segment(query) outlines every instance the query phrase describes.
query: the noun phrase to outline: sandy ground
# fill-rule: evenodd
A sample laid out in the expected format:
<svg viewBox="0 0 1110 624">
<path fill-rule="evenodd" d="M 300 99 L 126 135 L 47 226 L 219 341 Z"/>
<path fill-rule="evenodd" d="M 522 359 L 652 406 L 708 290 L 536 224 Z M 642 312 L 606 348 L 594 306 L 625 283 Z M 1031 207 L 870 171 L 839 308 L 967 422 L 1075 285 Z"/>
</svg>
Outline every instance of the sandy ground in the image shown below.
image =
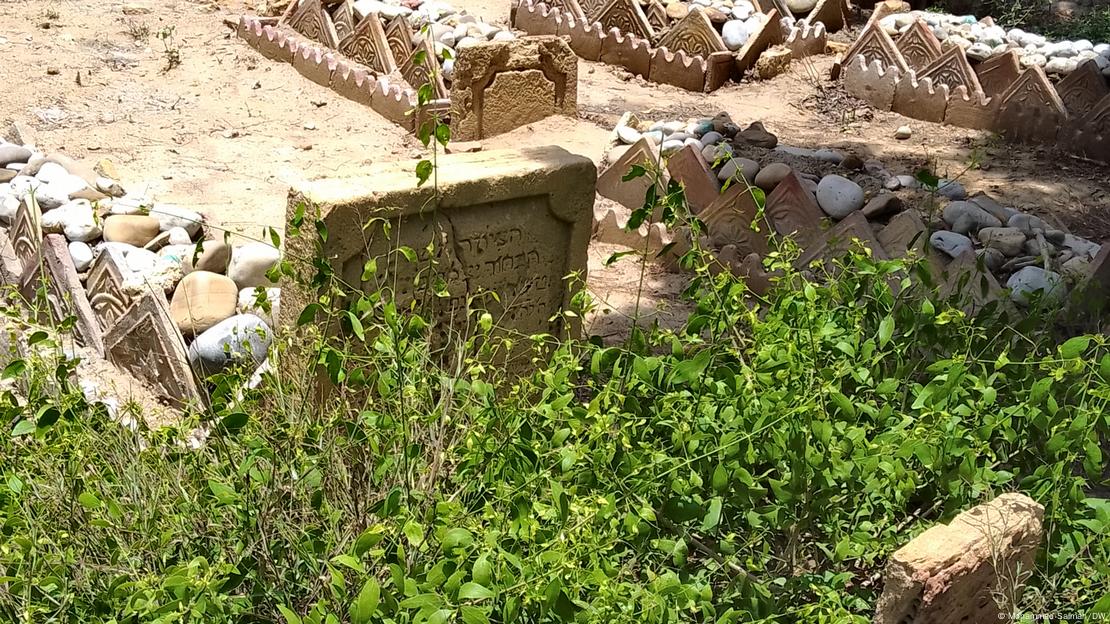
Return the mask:
<svg viewBox="0 0 1110 624">
<path fill-rule="evenodd" d="M 223 20 L 254 10 L 238 2 L 217 4 L 184 0 L 135 0 L 126 4 L 113 0 L 0 0 L 0 121 L 24 121 L 34 129 L 39 147 L 83 158 L 112 160 L 126 188 L 148 188 L 157 199 L 192 207 L 229 230 L 257 237 L 263 226 L 282 226 L 287 189 L 299 179 L 356 174 L 375 161 L 420 158 L 419 142 L 371 111 L 301 77 L 291 66 L 266 60 L 234 36 Z M 825 78 L 831 58 L 823 56 L 771 81 L 734 84 L 707 96 L 649 83 L 610 66 L 583 61 L 579 65 L 579 119 L 555 118 L 483 141 L 485 149 L 554 143 L 598 161 L 607 153 L 610 130 L 620 114 L 629 109 L 644 118 L 669 119 L 711 115 L 723 109 L 742 125 L 759 119 L 788 146 L 836 148 L 883 160 L 894 173 L 909 173 L 931 162 L 941 174 L 958 175 L 971 192 L 988 191 L 1005 203 L 1053 217 L 1076 233 L 1100 239 L 1110 233 L 1107 168 L 1034 148 L 1002 144 L 983 134 L 856 108 Z M 591 252 L 591 288 L 613 302 L 614 313 L 601 323 L 602 334 L 611 331 L 610 320 L 634 308 L 640 269 L 626 262 L 606 270 L 600 262 L 610 254 L 600 246 Z M 664 307 L 684 281 L 651 267 L 645 282 L 650 295 L 640 310 Z M 510 0 L 462 0 L 458 5 L 493 22 L 507 23 Z M 894 141 L 893 131 L 905 123 L 914 129 L 911 140 Z M 181 64 L 167 71 L 168 50 L 176 50 Z M 964 172 L 973 160 L 983 168 Z"/>
</svg>

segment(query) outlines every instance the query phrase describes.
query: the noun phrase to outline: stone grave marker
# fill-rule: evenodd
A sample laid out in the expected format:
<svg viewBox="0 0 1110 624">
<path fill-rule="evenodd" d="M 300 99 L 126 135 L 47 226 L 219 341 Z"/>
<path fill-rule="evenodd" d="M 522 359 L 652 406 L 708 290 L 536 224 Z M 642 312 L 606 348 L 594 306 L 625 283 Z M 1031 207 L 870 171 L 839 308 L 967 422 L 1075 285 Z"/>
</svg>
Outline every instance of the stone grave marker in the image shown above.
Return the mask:
<svg viewBox="0 0 1110 624">
<path fill-rule="evenodd" d="M 132 294 L 124 287 L 123 271 L 119 268 L 125 264 L 121 253 L 110 246 L 106 246 L 92 263 L 86 283 L 86 287 L 91 308 L 102 330 L 106 332 L 116 324 L 133 302 Z"/>
<path fill-rule="evenodd" d="M 720 187 L 717 177 L 712 171 L 699 150 L 691 145 L 687 145 L 669 157 L 667 168 L 672 179 L 682 184 L 685 190 L 685 196 L 691 211 L 696 214 L 701 212 L 716 200 L 720 192 Z"/>
<path fill-rule="evenodd" d="M 627 150 L 598 177 L 597 184 L 598 193 L 623 205 L 634 210 L 644 206 L 647 191 L 653 183 L 655 177 L 650 173 L 625 181 L 624 177 L 631 171 L 633 166 L 642 166 L 650 172 L 660 164 L 658 148 L 646 138 L 641 138 Z M 667 174 L 664 170 L 661 191 L 665 192 L 667 181 Z"/>
<path fill-rule="evenodd" d="M 41 248 L 41 262 L 25 263 L 22 287 L 23 296 L 29 301 L 34 302 L 40 293 L 45 295 L 45 303 L 49 310 L 39 310 L 44 314 L 48 312 L 59 322 L 71 316 L 75 318 L 74 334 L 78 342 L 100 354 L 105 353 L 100 327 L 93 313 L 72 261 L 65 238 L 59 234 L 49 234 L 43 238 Z"/>
<path fill-rule="evenodd" d="M 785 236 L 793 236 L 800 247 L 805 247 L 821 236 L 821 224 L 824 214 L 813 196 L 802 184 L 796 172 L 792 171 L 784 177 L 765 200 L 765 212 L 776 233 Z"/>
<path fill-rule="evenodd" d="M 592 220 L 597 170 L 589 159 L 553 146 L 547 147 L 454 154 L 439 157 L 437 179 L 439 203 L 432 183 L 418 187 L 414 163 L 387 163 L 376 167 L 365 177 L 305 182 L 289 191 L 288 218 L 304 210 L 305 224 L 300 235 L 288 238 L 285 256 L 295 261 L 310 261 L 317 253 L 318 237 L 310 224 L 319 218 L 330 232 L 321 247 L 324 258 L 345 283 L 371 292 L 387 285 L 401 308 L 415 297 L 425 297 L 426 287 L 413 288 L 416 272 L 423 271 L 422 284 L 431 283 L 430 270 L 446 282 L 447 296 L 428 296 L 424 311 L 439 332 L 466 325 L 467 297 L 477 297 L 473 306 L 489 311 L 500 328 L 526 334 L 545 333 L 561 335 L 578 330 L 558 313 L 568 306 L 573 290 L 563 278 L 575 272 L 585 273 Z M 318 299 L 311 287 L 288 282 L 283 288 L 280 324 L 292 326 L 306 305 Z M 403 244 L 418 255 L 415 261 L 404 260 L 394 250 Z M 375 259 L 377 269 L 362 280 L 369 259 Z M 382 223 L 390 223 L 388 236 L 382 233 Z M 500 301 L 481 295 L 495 291 Z"/>
</svg>

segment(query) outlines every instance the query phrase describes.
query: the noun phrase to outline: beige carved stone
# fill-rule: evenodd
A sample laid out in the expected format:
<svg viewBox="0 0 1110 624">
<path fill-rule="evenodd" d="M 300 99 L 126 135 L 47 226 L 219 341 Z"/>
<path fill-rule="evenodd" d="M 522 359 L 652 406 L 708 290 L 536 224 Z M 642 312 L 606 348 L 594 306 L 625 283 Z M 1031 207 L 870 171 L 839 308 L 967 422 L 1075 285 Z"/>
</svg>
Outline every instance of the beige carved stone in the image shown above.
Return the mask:
<svg viewBox="0 0 1110 624">
<path fill-rule="evenodd" d="M 810 23 L 822 23 L 828 31 L 833 32 L 837 31 L 845 26 L 847 19 L 846 14 L 848 9 L 846 0 L 819 0 L 810 13 L 807 18 Z"/>
<path fill-rule="evenodd" d="M 46 305 L 31 306 L 40 312 L 42 322 L 59 322 L 70 317 L 75 319 L 74 334 L 79 342 L 100 354 L 105 353 L 101 329 L 94 315 L 69 253 L 67 240 L 60 234 L 48 234 L 41 241 L 41 261 L 24 266 L 22 290 L 25 299 Z M 40 295 L 45 296 L 45 301 L 40 300 Z"/>
<path fill-rule="evenodd" d="M 716 176 L 712 171 L 699 150 L 689 144 L 669 157 L 667 168 L 672 179 L 682 185 L 685 192 L 685 197 L 691 211 L 697 215 L 716 200 L 720 192 L 720 185 Z"/>
<path fill-rule="evenodd" d="M 414 47 L 413 34 L 407 20 L 402 16 L 398 15 L 391 20 L 385 27 L 385 34 L 387 43 L 389 47 L 395 63 L 400 64 L 408 60 L 413 53 Z"/>
<path fill-rule="evenodd" d="M 813 196 L 803 185 L 800 177 L 792 169 L 777 183 L 774 189 L 766 198 L 765 211 L 771 225 L 777 234 L 794 238 L 800 246 L 806 247 L 821 236 L 821 224 L 824 214 Z"/>
<path fill-rule="evenodd" d="M 418 90 L 425 85 L 431 85 L 433 97 L 440 99 L 448 97 L 448 93 L 440 71 L 437 70 L 439 61 L 429 40 L 424 39 L 417 44 L 413 53 L 400 64 L 400 72 L 413 90 Z"/>
<path fill-rule="evenodd" d="M 661 165 L 658 148 L 647 139 L 641 138 L 599 175 L 597 182 L 597 192 L 603 196 L 613 200 L 631 209 L 638 209 L 644 205 L 647 192 L 654 182 L 654 176 L 651 172 L 661 169 Z M 624 180 L 636 165 L 645 168 L 646 174 L 626 181 Z M 666 187 L 666 170 L 663 174 L 662 189 Z"/>
<path fill-rule="evenodd" d="M 945 123 L 965 128 L 988 130 L 994 130 L 997 113 L 997 109 L 1000 98 L 989 98 L 981 93 L 970 95 L 964 87 L 959 87 L 949 95 L 948 104 L 944 118 Z"/>
<path fill-rule="evenodd" d="M 105 355 L 110 361 L 143 380 L 160 396 L 179 408 L 189 404 L 203 405 L 204 401 L 187 358 L 184 340 L 169 316 L 166 298 L 161 292 L 150 291 L 143 294 L 118 320 L 104 335 Z"/>
<path fill-rule="evenodd" d="M 824 54 L 826 51 L 828 38 L 825 25 L 819 22 L 811 25 L 807 22 L 801 22 L 791 27 L 788 35 L 784 43 L 792 52 L 794 58 L 803 58 L 808 56 Z"/>
<path fill-rule="evenodd" d="M 795 262 L 795 266 L 800 269 L 820 268 L 831 275 L 839 269 L 835 261 L 849 251 L 859 248 L 868 251 L 874 260 L 888 260 L 888 256 L 878 241 L 869 223 L 860 211 L 854 211 L 836 225 L 806 247 L 805 251 Z"/>
<path fill-rule="evenodd" d="M 690 55 L 706 57 L 715 52 L 729 51 L 709 19 L 700 8 L 691 8 L 686 17 L 675 24 L 657 43 L 657 47 L 665 47 L 674 52 L 681 50 Z"/>
<path fill-rule="evenodd" d="M 735 71 L 739 76 L 754 66 L 757 60 L 764 50 L 783 41 L 783 35 L 780 20 L 780 15 L 777 10 L 771 9 L 768 13 L 762 16 L 762 21 L 756 30 L 752 32 L 744 46 L 736 53 Z"/>
<path fill-rule="evenodd" d="M 42 244 L 41 212 L 37 203 L 32 195 L 28 195 L 19 205 L 11 228 L 8 233 L 15 257 L 25 272 L 32 266 L 40 263 L 40 252 Z"/>
<path fill-rule="evenodd" d="M 1021 74 L 1021 69 L 1018 52 L 1013 49 L 1000 55 L 994 56 L 979 64 L 975 69 L 979 81 L 984 93 L 989 97 L 994 98 L 1001 97 Z"/>
<path fill-rule="evenodd" d="M 1037 143 L 1051 143 L 1055 141 L 1058 133 L 1068 116 L 1064 105 L 1055 89 L 1045 74 L 1043 69 L 1037 66 L 1032 66 L 1025 70 L 1001 98 L 997 130 L 1012 140 Z"/>
<path fill-rule="evenodd" d="M 565 40 L 554 37 L 530 37 L 509 41 L 485 42 L 458 50 L 451 92 L 451 121 L 453 138 L 460 140 L 476 140 L 499 134 L 553 115 L 575 116 L 577 108 L 577 58 Z"/>
<path fill-rule="evenodd" d="M 918 79 L 930 79 L 936 89 L 945 84 L 950 92 L 961 86 L 965 87 L 969 93 L 983 92 L 977 76 L 967 60 L 964 50 L 959 46 L 953 45 L 944 50 L 940 56 L 922 70 L 917 73 Z"/>
<path fill-rule="evenodd" d="M 1070 117 L 1075 118 L 1081 118 L 1094 109 L 1099 102 L 1110 93 L 1110 90 L 1095 61 L 1088 59 L 1079 64 L 1077 68 L 1056 84 L 1056 89 Z"/>
<path fill-rule="evenodd" d="M 353 0 L 344 0 L 334 7 L 332 14 L 332 19 L 336 32 L 338 41 L 342 42 L 345 38 L 354 32 L 356 21 L 355 12 L 353 6 Z"/>
<path fill-rule="evenodd" d="M 1107 95 L 1086 115 L 1077 124 L 1078 129 L 1073 132 L 1072 141 L 1069 147 L 1072 151 L 1088 158 L 1099 160 L 1110 163 L 1110 95 Z"/>
<path fill-rule="evenodd" d="M 897 86 L 902 76 L 901 72 L 897 69 L 883 66 L 881 61 L 877 59 L 868 63 L 862 55 L 857 55 L 843 67 L 843 76 L 844 86 L 847 92 L 881 110 L 891 110 Z"/>
<path fill-rule="evenodd" d="M 656 35 L 641 7 L 636 0 L 611 0 L 601 9 L 595 20 L 599 22 L 606 29 L 614 28 L 626 35 L 630 35 L 650 41 L 654 41 Z"/>
<path fill-rule="evenodd" d="M 920 72 L 927 67 L 942 55 L 942 49 L 941 44 L 931 29 L 924 20 L 917 18 L 907 31 L 900 36 L 896 43 L 896 47 L 898 48 L 910 69 Z"/>
<path fill-rule="evenodd" d="M 892 555 L 884 571 L 884 589 L 876 607 L 875 624 L 972 622 L 981 623 L 1001 621 L 999 607 L 992 593 L 1010 581 L 1033 569 L 1034 558 L 1042 538 L 1043 506 L 1023 494 L 1009 493 L 961 513 L 947 525 L 940 524 L 927 529 Z"/>
<path fill-rule="evenodd" d="M 397 64 L 394 58 L 378 15 L 371 13 L 361 20 L 352 30 L 349 34 L 340 40 L 338 48 L 340 52 L 349 58 L 381 74 L 387 74 L 397 69 Z"/>
<path fill-rule="evenodd" d="M 890 37 L 878 23 L 870 23 L 864 30 L 859 37 L 845 53 L 842 62 L 843 66 L 848 66 L 853 60 L 855 56 L 863 56 L 867 64 L 878 59 L 886 70 L 893 68 L 902 73 L 908 72 L 909 67 L 898 49 Z"/>
<path fill-rule="evenodd" d="M 895 112 L 911 118 L 939 123 L 944 120 L 949 98 L 949 87 L 945 84 L 934 85 L 930 78 L 916 78 L 915 72 L 911 71 L 901 77 L 896 86 L 895 93 L 891 109 Z"/>
<path fill-rule="evenodd" d="M 288 15 L 285 23 L 306 37 L 331 49 L 337 48 L 338 43 L 338 35 L 330 15 L 324 10 L 320 0 L 299 0 L 299 4 L 296 0 L 291 5 L 291 11 Z"/>
<path fill-rule="evenodd" d="M 122 253 L 111 246 L 106 246 L 92 263 L 86 283 L 87 295 L 94 315 L 103 331 L 108 332 L 118 321 L 132 304 L 133 297 L 129 289 L 124 286 L 125 259 Z"/>
<path fill-rule="evenodd" d="M 989 269 L 984 266 L 982 259 L 978 258 L 974 252 L 968 251 L 948 263 L 940 273 L 937 282 L 940 287 L 938 292 L 940 299 L 956 298 L 955 304 L 967 314 L 971 315 L 975 314 L 986 306 L 1000 300 L 1004 300 L 1003 290 Z"/>
<path fill-rule="evenodd" d="M 589 158 L 573 155 L 558 146 L 444 155 L 439 159 L 437 187 L 417 185 L 413 163 L 388 163 L 375 167 L 364 177 L 307 182 L 290 190 L 288 217 L 303 210 L 308 223 L 320 219 L 330 233 L 321 250 L 341 279 L 372 291 L 389 284 L 401 308 L 417 294 L 413 286 L 417 271 L 423 272 L 422 282 L 428 283 L 430 270 L 443 277 L 448 296 L 430 297 L 428 313 L 437 335 L 451 328 L 464 331 L 468 297 L 477 297 L 473 305 L 489 311 L 502 328 L 529 334 L 544 333 L 563 335 L 577 328 L 558 312 L 568 306 L 573 289 L 563 278 L 573 273 L 584 273 L 592 225 L 596 170 Z M 307 304 L 317 299 L 317 293 L 293 282 L 283 286 L 280 323 L 291 326 Z M 304 227 L 300 236 L 288 238 L 285 258 L 317 258 L 317 236 Z M 417 258 L 410 262 L 389 251 L 402 244 L 416 250 Z M 368 259 L 377 258 L 377 272 L 362 280 Z M 377 219 L 390 224 L 390 234 L 383 234 L 381 225 L 366 227 Z M 481 294 L 497 292 L 497 300 Z"/>
<path fill-rule="evenodd" d="M 734 246 L 739 259 L 753 253 L 763 256 L 768 252 L 768 227 L 759 217 L 760 211 L 751 191 L 745 184 L 734 184 L 718 196 L 719 197 L 698 215 L 706 227 L 706 232 L 715 247 Z"/>
</svg>

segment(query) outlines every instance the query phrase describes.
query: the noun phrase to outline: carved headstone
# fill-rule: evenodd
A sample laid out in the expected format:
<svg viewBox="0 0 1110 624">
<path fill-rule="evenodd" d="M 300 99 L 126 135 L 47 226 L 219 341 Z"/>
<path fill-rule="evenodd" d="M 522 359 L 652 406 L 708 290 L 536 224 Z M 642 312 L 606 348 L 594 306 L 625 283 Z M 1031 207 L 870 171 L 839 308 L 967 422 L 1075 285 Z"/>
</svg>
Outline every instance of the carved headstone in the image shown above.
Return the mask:
<svg viewBox="0 0 1110 624">
<path fill-rule="evenodd" d="M 660 32 L 667 28 L 669 24 L 669 20 L 664 7 L 658 0 L 650 0 L 645 11 L 645 15 L 649 23 L 656 32 Z"/>
<path fill-rule="evenodd" d="M 802 185 L 801 180 L 795 172 L 791 171 L 787 176 L 783 178 L 766 199 L 765 206 L 765 213 L 776 233 L 794 238 L 801 247 L 806 247 L 821 236 L 820 226 L 824 214 L 811 193 Z"/>
<path fill-rule="evenodd" d="M 476 140 L 502 133 L 553 115 L 577 116 L 577 58 L 565 40 L 555 37 L 529 37 L 510 41 L 485 42 L 458 49 L 450 95 L 452 136 L 459 140 Z"/>
<path fill-rule="evenodd" d="M 940 42 L 925 21 L 921 19 L 915 19 L 909 29 L 898 38 L 896 45 L 908 65 L 912 70 L 922 71 L 942 55 L 942 48 Z"/>
<path fill-rule="evenodd" d="M 766 225 L 759 220 L 759 208 L 750 189 L 744 184 L 734 184 L 718 196 L 716 200 L 698 215 L 705 225 L 707 234 L 715 247 L 735 246 L 738 256 L 742 258 L 752 253 L 766 255 L 768 248 L 767 240 L 768 234 Z"/>
<path fill-rule="evenodd" d="M 1038 143 L 1051 143 L 1055 141 L 1058 131 L 1067 117 L 1067 112 L 1055 89 L 1046 76 L 1043 69 L 1037 66 L 1032 66 L 1025 70 L 1001 98 L 998 120 L 998 131 L 1014 140 Z"/>
<path fill-rule="evenodd" d="M 448 97 L 448 92 L 442 78 L 441 72 L 437 70 L 433 71 L 433 67 L 438 65 L 439 61 L 429 41 L 425 39 L 419 43 L 414 51 L 400 66 L 400 73 L 414 90 L 418 90 L 426 84 L 431 84 L 434 98 L 441 99 Z"/>
<path fill-rule="evenodd" d="M 42 243 L 41 213 L 37 204 L 32 195 L 28 195 L 19 205 L 11 228 L 8 233 L 16 257 L 25 272 L 29 271 L 31 266 L 39 264 L 41 260 L 40 255 Z"/>
<path fill-rule="evenodd" d="M 965 87 L 970 94 L 982 91 L 977 75 L 971 67 L 964 51 L 960 46 L 953 45 L 944 50 L 940 56 L 918 73 L 918 79 L 930 78 L 935 88 L 945 84 L 951 92 L 961 86 Z"/>
<path fill-rule="evenodd" d="M 1086 157 L 1110 163 L 1110 94 L 1101 100 L 1092 110 L 1077 123 L 1070 149 Z"/>
<path fill-rule="evenodd" d="M 977 66 L 975 70 L 984 93 L 991 98 L 999 97 L 1005 93 L 1021 73 L 1021 69 L 1018 52 L 1013 49 L 1000 55 L 993 56 Z"/>
<path fill-rule="evenodd" d="M 398 69 L 378 15 L 371 13 L 360 22 L 349 35 L 340 41 L 338 49 L 341 53 L 381 74 L 388 74 Z M 433 58 L 428 62 L 434 62 Z"/>
<path fill-rule="evenodd" d="M 600 175 L 597 182 L 598 193 L 623 205 L 634 210 L 640 208 L 644 205 L 647 191 L 654 182 L 654 177 L 650 172 L 659 167 L 660 163 L 658 148 L 646 138 L 642 138 L 627 150 Z M 622 179 L 637 165 L 645 167 L 649 173 L 626 181 Z M 662 183 L 665 190 L 666 182 L 665 178 Z"/>
<path fill-rule="evenodd" d="M 100 328 L 94 316 L 72 261 L 65 238 L 59 234 L 50 234 L 43 238 L 41 249 L 41 262 L 24 266 L 22 293 L 27 300 L 36 301 L 39 295 L 45 295 L 44 307 L 38 308 L 41 312 L 50 314 L 56 323 L 71 317 L 75 318 L 74 333 L 79 342 L 100 354 L 105 353 Z"/>
<path fill-rule="evenodd" d="M 776 9 L 771 9 L 768 13 L 757 17 L 761 18 L 761 23 L 750 35 L 746 43 L 736 54 L 735 68 L 737 72 L 742 73 L 754 66 L 758 58 L 766 49 L 783 41 L 783 33 L 781 24 L 780 15 Z"/>
<path fill-rule="evenodd" d="M 797 260 L 794 265 L 800 269 L 810 268 L 815 262 L 820 262 L 826 272 L 835 272 L 835 260 L 858 245 L 870 251 L 871 257 L 877 260 L 886 260 L 890 258 L 878 242 L 868 221 L 859 211 L 855 211 L 842 220 L 819 239 L 813 242 Z"/>
<path fill-rule="evenodd" d="M 342 42 L 345 38 L 349 36 L 354 32 L 356 20 L 352 2 L 354 0 L 345 0 L 337 5 L 332 14 L 332 19 L 337 36 L 338 41 Z"/>
<path fill-rule="evenodd" d="M 699 150 L 689 144 L 669 157 L 667 168 L 672 179 L 684 187 L 686 199 L 691 211 L 697 215 L 716 200 L 720 193 L 720 185 L 716 176 L 712 171 Z"/>
<path fill-rule="evenodd" d="M 413 54 L 414 47 L 412 30 L 407 21 L 403 16 L 395 16 L 387 25 L 385 29 L 385 35 L 395 63 L 401 64 L 407 61 Z"/>
<path fill-rule="evenodd" d="M 646 16 L 636 0 L 610 0 L 599 13 L 596 19 L 606 30 L 614 28 L 624 34 L 630 34 L 649 41 L 654 41 L 655 33 Z"/>
<path fill-rule="evenodd" d="M 1099 101 L 1110 94 L 1110 90 L 1095 61 L 1088 59 L 1079 64 L 1078 68 L 1061 80 L 1056 86 L 1056 90 L 1065 106 L 1070 117 L 1081 118 L 1095 108 Z"/>
<path fill-rule="evenodd" d="M 844 27 L 846 23 L 847 4 L 845 0 L 819 0 L 806 19 L 811 23 L 823 23 L 829 32 L 834 32 Z"/>
<path fill-rule="evenodd" d="M 953 260 L 939 273 L 939 297 L 944 300 L 956 296 L 963 311 L 968 314 L 974 314 L 990 303 L 997 301 L 1008 301 L 1001 287 L 990 270 L 984 266 L 983 262 L 973 251 L 968 251 Z"/>
<path fill-rule="evenodd" d="M 301 0 L 296 9 L 289 15 L 287 23 L 292 28 L 308 38 L 322 44 L 328 48 L 333 49 L 338 46 L 338 34 L 330 16 L 324 9 L 319 0 Z"/>
<path fill-rule="evenodd" d="M 105 333 L 115 325 L 131 305 L 133 301 L 132 295 L 124 286 L 122 254 L 109 246 L 104 248 L 94 261 L 90 270 L 86 283 L 86 288 L 93 313 Z"/>
<path fill-rule="evenodd" d="M 306 182 L 290 191 L 288 216 L 304 208 L 308 221 L 323 220 L 329 234 L 318 257 L 316 236 L 305 228 L 300 236 L 287 239 L 287 258 L 327 257 L 337 275 L 350 285 L 362 284 L 370 292 L 388 283 L 400 307 L 422 292 L 413 285 L 419 271 L 422 283 L 430 283 L 429 270 L 443 278 L 448 296 L 430 297 L 428 312 L 436 334 L 466 327 L 467 298 L 477 297 L 475 305 L 488 310 L 503 328 L 528 335 L 537 333 L 566 334 L 568 320 L 558 313 L 569 305 L 572 290 L 563 279 L 570 274 L 585 271 L 592 224 L 596 169 L 590 160 L 555 147 L 449 154 L 440 158 L 437 185 L 418 186 L 413 163 L 387 163 L 374 168 L 364 177 Z M 306 304 L 317 299 L 317 293 L 302 285 L 288 283 L 282 289 L 281 324 L 292 325 Z M 395 253 L 400 244 L 417 250 L 417 258 L 409 263 Z M 378 273 L 362 279 L 368 259 L 377 258 Z M 367 227 L 367 223 L 389 223 L 390 233 L 382 233 L 382 225 Z M 481 293 L 498 293 L 497 301 Z"/>
<path fill-rule="evenodd" d="M 657 43 L 657 47 L 665 47 L 674 52 L 681 50 L 689 54 L 706 57 L 715 52 L 729 51 L 707 16 L 699 8 L 691 8 L 687 16 L 674 25 Z"/>
<path fill-rule="evenodd" d="M 600 16 L 607 3 L 606 0 L 577 0 L 580 7 L 587 20 L 591 23 L 599 21 Z"/>
<path fill-rule="evenodd" d="M 845 54 L 842 62 L 845 66 L 852 61 L 855 56 L 863 56 L 868 65 L 875 60 L 881 61 L 885 69 L 895 68 L 901 73 L 905 73 L 909 68 L 905 60 L 892 40 L 879 24 L 875 23 L 868 26 Z"/>
<path fill-rule="evenodd" d="M 203 399 L 188 361 L 184 340 L 168 313 L 168 304 L 163 293 L 150 291 L 143 294 L 118 320 L 104 335 L 104 348 L 107 359 L 146 382 L 156 393 L 176 406 L 182 407 L 188 404 L 203 404 Z"/>
</svg>

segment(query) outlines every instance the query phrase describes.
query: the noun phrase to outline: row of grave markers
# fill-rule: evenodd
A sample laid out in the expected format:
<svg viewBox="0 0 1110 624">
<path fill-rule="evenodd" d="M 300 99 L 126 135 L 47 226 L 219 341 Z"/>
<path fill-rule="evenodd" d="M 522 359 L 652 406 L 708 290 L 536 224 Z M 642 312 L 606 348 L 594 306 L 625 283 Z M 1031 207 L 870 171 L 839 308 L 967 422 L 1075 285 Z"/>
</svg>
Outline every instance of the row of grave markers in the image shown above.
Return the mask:
<svg viewBox="0 0 1110 624">
<path fill-rule="evenodd" d="M 147 288 L 137 294 L 124 285 L 122 257 L 108 245 L 103 248 L 90 267 L 85 286 L 81 282 L 70 255 L 64 235 L 42 233 L 41 212 L 33 197 L 29 196 L 20 203 L 10 230 L 0 235 L 0 281 L 13 288 L 40 313 L 39 321 L 59 323 L 71 317 L 75 319 L 74 336 L 79 343 L 145 382 L 156 394 L 176 407 L 204 404 L 204 398 L 187 358 L 185 341 L 168 312 L 169 307 L 164 292 Z"/>
<path fill-rule="evenodd" d="M 1054 85 L 1040 66 L 1021 68 L 1017 51 L 1011 50 L 972 67 L 962 47 L 942 44 L 923 21 L 918 20 L 895 41 L 875 20 L 867 26 L 833 71 L 842 75 L 847 91 L 877 107 L 917 119 L 996 132 L 1014 141 L 1058 146 L 1074 155 L 1110 163 L 1110 88 L 1093 60 L 1087 61 Z"/>
</svg>

